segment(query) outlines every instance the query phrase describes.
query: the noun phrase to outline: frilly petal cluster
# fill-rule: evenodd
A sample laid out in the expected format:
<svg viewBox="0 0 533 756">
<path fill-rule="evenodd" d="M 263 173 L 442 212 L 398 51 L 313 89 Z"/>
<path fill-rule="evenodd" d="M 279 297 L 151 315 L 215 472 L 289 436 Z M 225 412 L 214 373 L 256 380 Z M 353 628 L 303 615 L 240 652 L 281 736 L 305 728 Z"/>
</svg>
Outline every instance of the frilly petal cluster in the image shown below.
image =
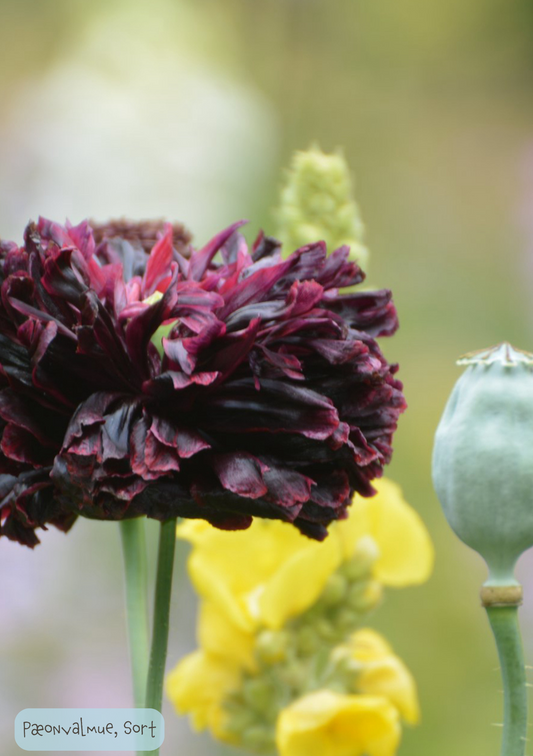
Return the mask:
<svg viewBox="0 0 533 756">
<path fill-rule="evenodd" d="M 3 535 L 31 546 L 38 542 L 35 530 L 50 523 L 67 530 L 78 515 L 113 521 L 143 515 L 163 520 L 173 516 L 204 519 L 225 530 L 248 528 L 254 516 L 289 521 L 311 538 L 324 539 L 328 524 L 345 516 L 354 491 L 368 497 L 374 493 L 371 483 L 390 459 L 392 435 L 405 404 L 394 366 L 387 363 L 374 339 L 394 333 L 398 320 L 389 290 L 342 294 L 340 290 L 363 281 L 364 275 L 344 246 L 328 254 L 323 242 L 302 247 L 283 260 L 277 243 L 260 235 L 250 251 L 234 223 L 198 251 L 176 243 L 176 231 L 169 224 L 149 252 L 125 239 L 96 236 L 88 223 L 62 226 L 44 219 L 27 227 L 23 246 L 4 241 L 0 247 L 0 506 Z"/>
</svg>

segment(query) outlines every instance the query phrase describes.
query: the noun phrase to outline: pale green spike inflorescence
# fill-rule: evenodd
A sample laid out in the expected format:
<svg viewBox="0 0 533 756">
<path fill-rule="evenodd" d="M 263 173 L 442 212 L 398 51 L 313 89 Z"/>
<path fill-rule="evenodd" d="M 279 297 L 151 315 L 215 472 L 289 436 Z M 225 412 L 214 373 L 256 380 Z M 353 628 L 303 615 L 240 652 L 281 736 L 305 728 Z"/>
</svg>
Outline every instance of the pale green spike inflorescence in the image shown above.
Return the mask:
<svg viewBox="0 0 533 756">
<path fill-rule="evenodd" d="M 350 246 L 350 258 L 358 263 L 363 270 L 367 271 L 369 253 L 363 243 L 364 229 L 358 206 L 353 198 L 352 181 L 347 163 L 341 150 L 328 154 L 323 152 L 314 144 L 309 150 L 295 152 L 289 169 L 286 182 L 281 192 L 280 205 L 277 211 L 278 225 L 278 235 L 283 245 L 284 253 L 289 254 L 301 246 L 321 240 L 325 241 L 329 252 L 343 245 Z"/>
</svg>

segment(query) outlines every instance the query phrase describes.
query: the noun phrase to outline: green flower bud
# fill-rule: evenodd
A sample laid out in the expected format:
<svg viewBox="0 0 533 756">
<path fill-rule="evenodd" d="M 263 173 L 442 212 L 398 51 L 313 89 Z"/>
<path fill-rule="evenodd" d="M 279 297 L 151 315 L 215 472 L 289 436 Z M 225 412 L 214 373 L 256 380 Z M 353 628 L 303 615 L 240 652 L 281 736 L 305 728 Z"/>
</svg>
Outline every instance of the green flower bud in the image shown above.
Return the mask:
<svg viewBox="0 0 533 756">
<path fill-rule="evenodd" d="M 349 581 L 354 581 L 362 579 L 369 576 L 375 563 L 379 557 L 380 553 L 379 548 L 376 542 L 369 534 L 360 538 L 357 542 L 354 553 L 351 559 L 343 565 L 342 571 Z"/>
<path fill-rule="evenodd" d="M 337 679 L 346 691 L 351 690 L 355 692 L 356 687 L 355 682 L 360 675 L 364 668 L 364 664 L 360 661 L 354 658 L 352 649 L 347 645 L 340 645 L 335 648 L 331 654 L 330 661 L 333 668 L 331 679 Z"/>
<path fill-rule="evenodd" d="M 368 251 L 363 245 L 364 228 L 360 216 L 359 209 L 352 196 L 352 184 L 346 160 L 340 150 L 333 154 L 323 153 L 316 145 L 308 150 L 296 152 L 293 157 L 286 184 L 282 190 L 280 206 L 277 212 L 279 224 L 279 235 L 287 254 L 304 245 L 321 240 L 325 241 L 329 252 L 345 244 L 350 246 L 350 258 L 356 261 L 366 272 L 368 263 Z"/>
<path fill-rule="evenodd" d="M 320 601 L 325 607 L 333 606 L 342 601 L 346 594 L 348 583 L 345 577 L 337 571 L 331 575 L 328 579 L 323 592 L 320 597 Z"/>
<path fill-rule="evenodd" d="M 325 617 L 321 617 L 316 621 L 314 626 L 319 637 L 324 641 L 331 641 L 335 640 L 336 636 L 336 629 L 329 620 Z"/>
<path fill-rule="evenodd" d="M 296 638 L 296 647 L 299 655 L 307 656 L 316 652 L 320 645 L 320 639 L 314 628 L 310 626 L 303 626 L 298 632 Z"/>
<path fill-rule="evenodd" d="M 243 732 L 244 731 L 253 726 L 256 721 L 256 714 L 252 711 L 243 707 L 242 704 L 238 706 L 234 703 L 226 705 L 226 707 L 228 714 L 227 720 L 225 723 L 225 728 L 233 735 L 240 738 Z"/>
<path fill-rule="evenodd" d="M 308 682 L 308 669 L 305 663 L 295 660 L 289 664 L 281 668 L 280 669 L 280 679 L 285 686 L 289 686 L 296 690 L 304 690 Z"/>
<path fill-rule="evenodd" d="M 436 491 L 449 524 L 462 541 L 482 555 L 489 568 L 488 586 L 515 586 L 514 566 L 521 553 L 533 545 L 533 355 L 514 349 L 508 342 L 490 349 L 464 356 L 458 364 L 469 365 L 454 387 L 437 430 L 433 455 L 433 478 Z"/>
<path fill-rule="evenodd" d="M 381 584 L 373 580 L 356 582 L 350 587 L 347 598 L 347 606 L 361 613 L 366 612 L 373 608 L 380 602 L 382 595 L 382 589 Z"/>
<path fill-rule="evenodd" d="M 275 753 L 275 741 L 273 727 L 256 725 L 245 730 L 242 734 L 242 747 L 256 753 Z"/>
<path fill-rule="evenodd" d="M 336 624 L 344 634 L 355 629 L 359 625 L 361 618 L 360 613 L 351 608 L 345 607 L 338 614 L 336 618 Z"/>
<path fill-rule="evenodd" d="M 282 661 L 286 658 L 289 639 L 286 631 L 282 631 L 262 630 L 257 637 L 255 645 L 255 650 L 260 660 L 267 664 L 274 664 Z"/>
<path fill-rule="evenodd" d="M 265 679 L 261 677 L 252 677 L 244 683 L 242 692 L 245 702 L 254 710 L 260 713 L 268 709 L 272 704 L 273 699 L 275 695 L 271 684 Z"/>
</svg>

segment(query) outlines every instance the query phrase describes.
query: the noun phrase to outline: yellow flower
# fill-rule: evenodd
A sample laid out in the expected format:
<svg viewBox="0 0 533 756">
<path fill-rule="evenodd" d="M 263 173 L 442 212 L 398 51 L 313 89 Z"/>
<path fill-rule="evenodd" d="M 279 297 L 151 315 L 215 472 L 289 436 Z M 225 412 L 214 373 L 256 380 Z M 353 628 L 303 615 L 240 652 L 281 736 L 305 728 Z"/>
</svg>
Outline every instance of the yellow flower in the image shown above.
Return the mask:
<svg viewBox="0 0 533 756">
<path fill-rule="evenodd" d="M 378 494 L 368 499 L 357 497 L 346 520 L 333 523 L 328 537 L 321 543 L 311 541 L 288 524 L 273 520 L 255 519 L 249 530 L 228 532 L 218 530 L 204 521 L 189 520 L 178 526 L 178 536 L 192 542 L 193 549 L 189 559 L 189 573 L 199 595 L 219 608 L 237 628 L 246 633 L 253 632 L 263 626 L 277 631 L 289 619 L 303 613 L 317 601 L 330 577 L 343 563 L 348 562 L 364 547 L 368 552 L 369 543 L 375 559 L 372 575 L 379 583 L 399 587 L 423 582 L 429 577 L 433 563 L 433 548 L 428 534 L 419 516 L 404 500 L 399 487 L 389 480 L 374 481 Z"/>
<path fill-rule="evenodd" d="M 337 538 L 328 538 L 322 543 L 312 541 L 299 533 L 293 526 L 277 521 L 256 518 L 249 530 L 228 532 L 219 530 L 204 521 L 186 521 L 178 527 L 178 535 L 192 542 L 194 548 L 189 559 L 188 569 L 195 588 L 201 596 L 214 603 L 243 631 L 249 632 L 263 625 L 272 629 L 279 629 L 289 617 L 299 614 L 315 602 L 322 591 L 328 578 L 341 563 L 342 555 Z"/>
<path fill-rule="evenodd" d="M 242 670 L 228 659 L 214 656 L 198 649 L 184 658 L 166 678 L 166 693 L 180 714 L 191 714 L 192 724 L 195 730 L 200 731 L 208 727 L 217 738 L 232 743 L 234 739 L 225 727 L 227 716 L 223 708 L 223 703 L 231 692 L 239 688 Z"/>
<path fill-rule="evenodd" d="M 327 690 L 320 690 L 296 700 L 293 704 L 282 710 L 277 722 L 276 742 L 281 756 L 394 756 L 400 739 L 399 713 L 386 699 L 378 696 L 342 694 Z"/>
<path fill-rule="evenodd" d="M 336 524 L 343 544 L 344 555 L 347 560 L 351 557 L 359 540 L 369 535 L 379 547 L 379 556 L 374 566 L 373 575 L 380 582 L 387 586 L 398 587 L 423 583 L 428 579 L 433 568 L 434 550 L 430 537 L 418 513 L 405 501 L 400 486 L 384 478 L 373 482 L 378 494 L 370 498 L 357 498 L 353 504 L 348 519 Z"/>
<path fill-rule="evenodd" d="M 374 696 L 381 696 L 389 700 L 398 710 L 403 719 L 410 724 L 416 724 L 419 718 L 419 708 L 415 682 L 410 672 L 400 658 L 395 655 L 389 645 L 382 636 L 370 629 L 361 629 L 352 634 L 346 643 L 334 650 L 334 658 L 346 658 L 355 662 L 356 675 L 355 680 L 357 692 Z"/>
</svg>

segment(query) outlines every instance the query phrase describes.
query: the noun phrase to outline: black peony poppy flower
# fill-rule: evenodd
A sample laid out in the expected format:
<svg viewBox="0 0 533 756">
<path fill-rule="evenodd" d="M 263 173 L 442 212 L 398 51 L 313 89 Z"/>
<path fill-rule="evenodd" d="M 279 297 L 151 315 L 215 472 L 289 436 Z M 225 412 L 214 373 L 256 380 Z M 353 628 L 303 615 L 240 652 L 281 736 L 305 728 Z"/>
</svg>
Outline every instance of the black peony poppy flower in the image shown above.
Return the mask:
<svg viewBox="0 0 533 756">
<path fill-rule="evenodd" d="M 309 244 L 282 260 L 277 242 L 260 234 L 250 252 L 235 223 L 199 250 L 190 250 L 187 234 L 168 224 L 148 255 L 141 235 L 124 231 L 120 239 L 106 227 L 95 234 L 87 223 L 64 227 L 42 219 L 27 228 L 23 247 L 4 242 L 0 247 L 1 300 L 0 305 L 0 489 L 1 533 L 32 547 L 38 540 L 34 531 L 50 523 L 66 531 L 77 516 L 117 520 L 143 515 L 163 520 L 175 516 L 202 518 L 221 528 L 247 528 L 254 516 L 287 520 L 313 538 L 323 538 L 330 521 L 345 517 L 353 494 L 373 495 L 371 483 L 390 459 L 392 435 L 405 404 L 394 366 L 387 364 L 374 338 L 394 333 L 398 322 L 389 290 L 342 294 L 338 290 L 361 282 L 365 276 L 343 247 L 327 255 L 324 243 Z"/>
</svg>

